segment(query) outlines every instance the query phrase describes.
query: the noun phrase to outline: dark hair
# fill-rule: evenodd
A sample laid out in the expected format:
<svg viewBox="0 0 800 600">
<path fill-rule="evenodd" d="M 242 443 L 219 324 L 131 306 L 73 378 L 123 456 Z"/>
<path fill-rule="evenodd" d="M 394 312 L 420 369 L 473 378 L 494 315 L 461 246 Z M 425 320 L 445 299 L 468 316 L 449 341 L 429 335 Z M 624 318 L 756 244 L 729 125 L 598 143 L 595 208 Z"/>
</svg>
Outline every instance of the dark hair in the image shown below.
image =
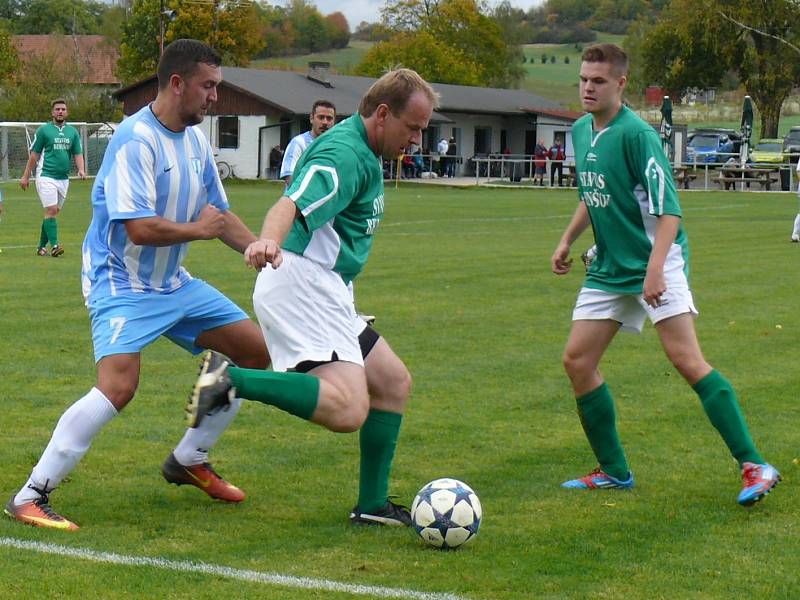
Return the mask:
<svg viewBox="0 0 800 600">
<path fill-rule="evenodd" d="M 336 107 L 331 101 L 322 99 L 318 99 L 313 103 L 310 115 L 313 116 L 315 113 L 317 107 L 323 107 L 332 109 L 336 114 Z"/>
<path fill-rule="evenodd" d="M 628 71 L 628 55 L 619 47 L 610 43 L 602 43 L 589 46 L 584 51 L 581 58 L 583 62 L 598 63 L 607 63 L 611 65 L 615 72 L 619 75 L 627 75 Z"/>
<path fill-rule="evenodd" d="M 189 78 L 196 70 L 198 63 L 204 63 L 216 67 L 220 66 L 222 62 L 221 56 L 212 48 L 206 44 L 197 40 L 189 39 L 180 39 L 174 41 L 167 46 L 158 63 L 157 72 L 159 89 L 164 89 L 168 85 L 171 75 L 176 74 L 185 80 Z"/>
<path fill-rule="evenodd" d="M 410 97 L 417 91 L 422 92 L 432 104 L 434 109 L 438 107 L 439 95 L 422 77 L 413 70 L 402 68 L 387 73 L 373 83 L 361 100 L 358 111 L 362 117 L 370 117 L 377 109 L 380 104 L 386 104 L 392 113 L 397 115 L 403 112 Z"/>
<path fill-rule="evenodd" d="M 55 107 L 56 104 L 63 104 L 67 107 L 67 101 L 63 98 L 55 98 L 51 103 L 51 109 Z"/>
</svg>

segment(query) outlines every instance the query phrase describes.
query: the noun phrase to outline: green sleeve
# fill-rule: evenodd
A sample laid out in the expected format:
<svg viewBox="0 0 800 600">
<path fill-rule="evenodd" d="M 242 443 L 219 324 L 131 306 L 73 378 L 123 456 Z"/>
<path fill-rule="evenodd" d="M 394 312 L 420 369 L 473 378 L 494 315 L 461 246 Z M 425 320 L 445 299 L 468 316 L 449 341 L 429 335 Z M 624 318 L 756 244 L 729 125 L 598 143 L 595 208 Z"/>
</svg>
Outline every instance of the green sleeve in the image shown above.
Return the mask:
<svg viewBox="0 0 800 600">
<path fill-rule="evenodd" d="M 649 213 L 655 216 L 666 215 L 682 215 L 672 173 L 672 167 L 664 153 L 659 135 L 651 128 L 637 134 L 634 141 L 635 152 L 633 153 L 634 169 L 636 178 L 648 195 Z"/>
<path fill-rule="evenodd" d="M 73 128 L 72 135 L 72 142 L 71 147 L 73 155 L 82 155 L 83 151 L 81 141 L 81 137 L 77 129 Z"/>
<path fill-rule="evenodd" d="M 34 135 L 34 139 L 32 144 L 30 150 L 38 154 L 42 154 L 46 142 L 45 137 L 45 132 L 44 127 L 39 127 L 36 131 Z"/>
<path fill-rule="evenodd" d="M 351 201 L 356 197 L 359 183 L 363 178 L 363 167 L 352 151 L 347 151 L 338 146 L 336 153 L 333 148 L 318 152 L 303 164 L 286 193 L 294 202 L 304 219 L 308 230 L 312 231 L 322 226 L 348 207 Z"/>
</svg>

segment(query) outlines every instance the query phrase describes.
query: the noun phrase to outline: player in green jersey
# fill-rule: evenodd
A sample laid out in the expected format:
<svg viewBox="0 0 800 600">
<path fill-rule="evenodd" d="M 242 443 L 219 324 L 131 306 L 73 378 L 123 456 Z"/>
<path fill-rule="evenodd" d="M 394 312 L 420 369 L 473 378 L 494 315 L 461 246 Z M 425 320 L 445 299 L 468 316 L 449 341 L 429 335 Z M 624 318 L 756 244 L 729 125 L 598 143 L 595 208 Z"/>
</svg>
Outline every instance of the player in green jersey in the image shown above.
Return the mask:
<svg viewBox="0 0 800 600">
<path fill-rule="evenodd" d="M 74 157 L 79 177 L 85 178 L 85 168 L 80 136 L 77 130 L 66 122 L 68 110 L 65 100 L 57 99 L 52 102 L 52 122 L 43 125 L 37 129 L 30 150 L 30 155 L 20 182 L 21 189 L 27 190 L 31 174 L 35 165 L 42 159 L 37 171 L 36 186 L 44 211 L 37 254 L 41 256 L 47 256 L 47 243 L 51 245 L 50 256 L 57 257 L 63 254 L 63 247 L 59 244 L 56 218 L 66 199 L 69 185 L 69 175 L 72 157 Z"/>
<path fill-rule="evenodd" d="M 388 481 L 404 410 L 411 386 L 410 373 L 382 336 L 357 316 L 348 284 L 362 271 L 384 211 L 382 158 L 393 160 L 413 144 L 420 145 L 421 137 L 438 102 L 438 95 L 416 72 L 400 68 L 377 79 L 362 99 L 357 113 L 314 140 L 296 164 L 292 184 L 266 215 L 260 238 L 246 249 L 246 262 L 260 271 L 254 291 L 254 305 L 276 372 L 237 368 L 218 353 L 207 353 L 188 409 L 190 426 L 215 406 L 226 404 L 231 394 L 271 405 L 336 432 L 359 432 L 361 457 L 358 501 L 349 518 L 355 524 L 409 526 L 409 509 L 388 500 Z"/>
<path fill-rule="evenodd" d="M 571 269 L 570 246 L 590 224 L 593 229 L 598 251 L 576 301 L 571 332 L 564 352 L 563 363 L 575 393 L 582 426 L 600 466 L 584 477 L 564 482 L 563 487 L 582 489 L 633 488 L 633 478 L 617 433 L 614 401 L 597 365 L 620 328 L 641 332 L 645 317 L 651 318 L 667 357 L 699 396 L 706 414 L 740 465 L 744 484 L 737 501 L 746 507 L 762 499 L 781 479 L 777 470 L 764 461 L 753 443 L 731 384 L 704 359 L 694 329 L 695 308 L 688 282 L 688 242 L 681 225 L 681 211 L 670 168 L 656 131 L 621 103 L 627 79 L 628 56 L 614 44 L 600 44 L 587 48 L 582 57 L 579 88 L 582 106 L 589 113 L 573 124 L 572 137 L 575 150 L 580 202 L 551 259 L 552 271 L 563 276 Z"/>
</svg>

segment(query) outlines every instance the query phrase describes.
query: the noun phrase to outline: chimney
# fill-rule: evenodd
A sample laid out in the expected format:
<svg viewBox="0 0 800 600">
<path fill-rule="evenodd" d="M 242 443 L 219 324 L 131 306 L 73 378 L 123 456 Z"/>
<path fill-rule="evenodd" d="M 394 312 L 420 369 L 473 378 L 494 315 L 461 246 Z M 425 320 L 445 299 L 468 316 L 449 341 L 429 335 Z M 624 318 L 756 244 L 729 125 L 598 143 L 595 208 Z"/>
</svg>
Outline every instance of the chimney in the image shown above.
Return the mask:
<svg viewBox="0 0 800 600">
<path fill-rule="evenodd" d="M 331 63 L 322 61 L 312 61 L 308 63 L 308 71 L 307 78 L 328 88 L 334 88 L 329 78 L 330 64 Z"/>
</svg>

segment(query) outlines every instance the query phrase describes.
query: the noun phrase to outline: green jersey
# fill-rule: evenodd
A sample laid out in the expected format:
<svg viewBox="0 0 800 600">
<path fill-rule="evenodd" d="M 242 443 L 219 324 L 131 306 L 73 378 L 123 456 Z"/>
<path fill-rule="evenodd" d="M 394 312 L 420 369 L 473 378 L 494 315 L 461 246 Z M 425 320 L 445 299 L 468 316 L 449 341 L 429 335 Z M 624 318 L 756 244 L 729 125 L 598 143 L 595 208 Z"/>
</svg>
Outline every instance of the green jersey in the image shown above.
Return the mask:
<svg viewBox="0 0 800 600">
<path fill-rule="evenodd" d="M 657 218 L 662 215 L 682 216 L 670 165 L 663 151 L 660 138 L 653 128 L 624 105 L 619 112 L 604 129 L 594 132 L 592 115 L 585 115 L 572 126 L 572 137 L 575 153 L 579 198 L 588 210 L 597 246 L 597 256 L 587 274 L 585 286 L 615 293 L 640 294 L 655 236 Z M 688 274 L 688 243 L 681 225 L 665 262 L 665 270 L 681 268 Z"/>
<path fill-rule="evenodd" d="M 39 127 L 36 132 L 30 150 L 41 155 L 37 176 L 43 176 L 61 180 L 68 179 L 71 166 L 71 156 L 83 154 L 79 132 L 73 126 L 66 124 L 60 127 L 51 122 Z"/>
<path fill-rule="evenodd" d="M 292 183 L 285 193 L 295 204 L 301 216 L 296 219 L 283 245 L 284 249 L 304 256 L 340 274 L 345 283 L 352 281 L 364 267 L 371 248 L 373 235 L 383 216 L 384 208 L 383 172 L 380 160 L 370 148 L 362 118 L 356 113 L 314 140 L 297 162 Z"/>
</svg>

